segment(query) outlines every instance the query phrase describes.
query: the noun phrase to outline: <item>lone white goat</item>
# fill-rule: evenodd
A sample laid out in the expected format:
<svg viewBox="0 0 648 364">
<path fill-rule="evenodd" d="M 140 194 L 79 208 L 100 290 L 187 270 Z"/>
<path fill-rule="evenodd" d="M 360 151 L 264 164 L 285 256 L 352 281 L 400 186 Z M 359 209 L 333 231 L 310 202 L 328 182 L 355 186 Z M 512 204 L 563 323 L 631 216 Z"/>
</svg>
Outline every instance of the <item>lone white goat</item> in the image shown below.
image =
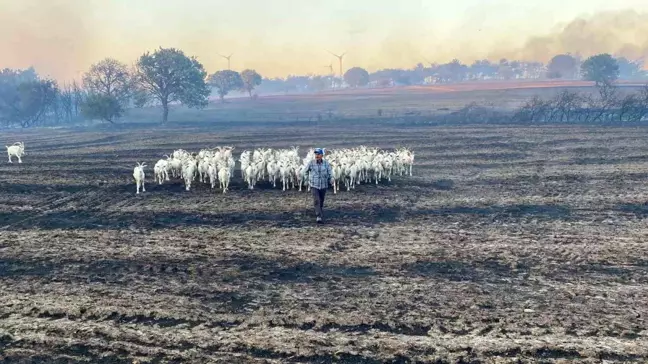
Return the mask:
<svg viewBox="0 0 648 364">
<path fill-rule="evenodd" d="M 133 176 L 135 180 L 137 186 L 136 187 L 136 194 L 140 194 L 139 190 L 141 186 L 143 192 L 145 192 L 145 178 L 144 167 L 146 167 L 146 163 L 139 163 L 138 161 L 138 165 L 133 169 Z"/>
<path fill-rule="evenodd" d="M 22 163 L 21 158 L 24 153 L 24 143 L 22 142 L 17 142 L 10 146 L 6 146 L 8 155 L 9 163 L 13 163 L 11 157 L 15 155 L 18 159 L 18 163 Z"/>
</svg>

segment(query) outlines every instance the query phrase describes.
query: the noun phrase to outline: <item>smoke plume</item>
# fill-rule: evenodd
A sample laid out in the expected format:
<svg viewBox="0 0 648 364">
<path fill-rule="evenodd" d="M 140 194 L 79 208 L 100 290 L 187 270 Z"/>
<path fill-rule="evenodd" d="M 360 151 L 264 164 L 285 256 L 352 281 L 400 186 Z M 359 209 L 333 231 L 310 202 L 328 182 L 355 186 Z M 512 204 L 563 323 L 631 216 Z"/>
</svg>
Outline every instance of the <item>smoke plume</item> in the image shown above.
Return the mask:
<svg viewBox="0 0 648 364">
<path fill-rule="evenodd" d="M 64 81 L 79 77 L 95 62 L 110 56 L 131 65 L 142 53 L 161 47 L 176 47 L 199 59 L 210 73 L 227 66 L 218 53 L 234 53 L 232 69 L 254 68 L 267 77 L 285 76 L 289 74 L 329 73 L 327 66 L 332 60 L 337 74 L 337 60 L 325 52 L 326 48 L 339 53 L 349 51 L 344 60 L 344 69 L 359 65 L 371 71 L 383 68 L 410 68 L 425 60 L 442 63 L 457 58 L 465 64 L 484 57 L 497 62 L 500 58 L 548 62 L 555 54 L 570 53 L 584 57 L 599 53 L 607 53 L 635 60 L 648 55 L 648 13 L 629 10 L 602 12 L 560 24 L 547 34 L 539 34 L 526 38 L 509 30 L 504 23 L 492 26 L 492 33 L 481 32 L 481 24 L 467 17 L 468 24 L 453 32 L 449 28 L 447 34 L 431 32 L 426 18 L 410 19 L 406 17 L 393 19 L 393 23 L 376 22 L 363 12 L 349 14 L 341 20 L 321 19 L 320 25 L 300 30 L 299 22 L 293 24 L 289 19 L 282 22 L 265 18 L 257 12 L 246 15 L 246 21 L 226 22 L 228 14 L 214 21 L 210 8 L 218 7 L 211 2 L 193 2 L 193 7 L 187 7 L 187 14 L 178 13 L 177 7 L 154 11 L 156 5 L 134 7 L 130 4 L 137 2 L 94 0 L 0 0 L 0 67 L 23 68 L 34 66 L 39 74 Z M 240 11 L 247 9 L 240 5 Z"/>
<path fill-rule="evenodd" d="M 586 57 L 601 53 L 609 53 L 615 56 L 622 56 L 634 60 L 639 59 L 648 55 L 648 13 L 631 10 L 601 12 L 588 17 L 581 17 L 573 20 L 550 34 L 530 37 L 521 49 L 508 51 L 504 50 L 497 56 L 504 57 L 548 62 L 555 54 L 570 53 Z"/>
<path fill-rule="evenodd" d="M 73 76 L 79 73 L 81 64 L 85 64 L 92 56 L 97 40 L 90 25 L 93 16 L 91 1 L 83 2 L 79 1 L 51 0 L 44 1 L 26 0 L 17 1 L 9 0 L 0 0 L 0 49 L 0 67 L 23 68 L 34 66 L 39 74 L 56 78 L 62 76 Z"/>
</svg>

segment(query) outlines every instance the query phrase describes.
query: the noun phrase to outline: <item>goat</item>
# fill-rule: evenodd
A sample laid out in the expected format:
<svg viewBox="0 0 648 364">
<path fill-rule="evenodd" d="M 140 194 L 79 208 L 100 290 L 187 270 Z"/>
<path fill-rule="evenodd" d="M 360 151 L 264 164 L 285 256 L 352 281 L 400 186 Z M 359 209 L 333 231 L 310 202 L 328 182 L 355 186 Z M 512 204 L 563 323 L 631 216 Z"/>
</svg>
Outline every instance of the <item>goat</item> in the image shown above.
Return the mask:
<svg viewBox="0 0 648 364">
<path fill-rule="evenodd" d="M 168 171 L 168 164 L 167 160 L 161 159 L 154 165 L 154 172 L 155 180 L 160 183 L 158 185 L 162 185 L 164 180 L 169 180 Z"/>
<path fill-rule="evenodd" d="M 257 180 L 257 169 L 255 164 L 249 164 L 245 170 L 245 179 L 248 184 L 248 188 L 250 189 L 254 189 L 254 185 L 256 184 Z"/>
<path fill-rule="evenodd" d="M 218 175 L 216 167 L 213 163 L 210 163 L 208 167 L 208 175 L 210 184 L 212 189 L 215 188 L 215 187 L 217 180 Z"/>
<path fill-rule="evenodd" d="M 146 163 L 140 163 L 138 162 L 136 167 L 134 167 L 133 172 L 133 176 L 135 180 L 136 184 L 136 194 L 140 194 L 140 187 L 142 188 L 142 192 L 145 192 L 145 178 L 144 167 L 146 167 Z"/>
<path fill-rule="evenodd" d="M 18 163 L 22 163 L 21 158 L 23 154 L 24 156 L 24 143 L 22 142 L 17 142 L 10 146 L 6 146 L 8 155 L 9 163 L 13 163 L 11 157 L 15 155 L 18 159 Z"/>
<path fill-rule="evenodd" d="M 195 161 L 192 160 L 185 163 L 182 168 L 182 178 L 184 179 L 186 191 L 190 191 L 191 186 L 193 179 L 194 181 L 196 170 L 196 166 L 197 168 Z"/>
<path fill-rule="evenodd" d="M 223 192 L 224 193 L 228 190 L 230 178 L 230 169 L 223 165 L 219 166 L 218 174 L 219 182 Z"/>
</svg>

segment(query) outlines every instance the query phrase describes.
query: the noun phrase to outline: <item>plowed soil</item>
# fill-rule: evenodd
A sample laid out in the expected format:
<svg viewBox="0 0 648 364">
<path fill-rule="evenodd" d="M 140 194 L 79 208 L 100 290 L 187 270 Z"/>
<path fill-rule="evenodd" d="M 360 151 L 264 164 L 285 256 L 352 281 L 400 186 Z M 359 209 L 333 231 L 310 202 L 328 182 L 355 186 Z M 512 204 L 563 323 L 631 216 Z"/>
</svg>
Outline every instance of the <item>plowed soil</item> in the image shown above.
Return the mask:
<svg viewBox="0 0 648 364">
<path fill-rule="evenodd" d="M 0 174 L 0 362 L 176 363 L 371 363 L 648 362 L 648 156 L 648 129 L 555 127 L 533 128 L 389 128 L 353 129 L 340 125 L 316 130 L 280 127 L 242 131 L 205 131 L 178 130 L 91 132 L 53 130 L 5 135 L 4 145 L 23 140 L 27 149 L 22 164 L 1 162 Z M 199 183 L 188 193 L 180 181 L 153 185 L 152 168 L 156 160 L 180 147 L 193 151 L 219 145 L 234 145 L 236 159 L 242 150 L 258 147 L 323 146 L 330 148 L 364 145 L 387 149 L 408 145 L 416 154 L 413 175 L 326 196 L 326 225 L 315 225 L 308 192 L 286 191 L 263 184 L 251 192 L 243 184 L 238 171 L 226 195 Z M 136 196 L 131 170 L 139 160 L 148 162 L 146 192 Z"/>
</svg>

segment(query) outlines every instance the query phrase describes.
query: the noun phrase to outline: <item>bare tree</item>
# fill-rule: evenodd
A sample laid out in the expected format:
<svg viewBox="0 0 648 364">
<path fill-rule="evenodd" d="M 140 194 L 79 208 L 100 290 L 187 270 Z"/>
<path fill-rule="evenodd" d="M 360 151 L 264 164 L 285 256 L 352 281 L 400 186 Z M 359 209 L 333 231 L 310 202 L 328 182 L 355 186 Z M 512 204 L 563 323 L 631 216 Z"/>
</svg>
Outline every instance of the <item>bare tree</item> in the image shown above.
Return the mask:
<svg viewBox="0 0 648 364">
<path fill-rule="evenodd" d="M 62 116 L 66 122 L 71 122 L 73 119 L 74 113 L 73 115 L 74 109 L 74 94 L 72 86 L 69 84 L 64 84 L 62 88 L 59 91 L 59 101 L 62 112 Z"/>
<path fill-rule="evenodd" d="M 638 122 L 643 120 L 648 114 L 648 85 L 646 85 L 637 93 L 628 95 L 620 100 L 618 120 L 622 122 Z"/>
<path fill-rule="evenodd" d="M 549 101 L 544 101 L 537 95 L 528 101 L 517 111 L 513 117 L 513 120 L 517 121 L 521 121 L 540 122 L 545 121 L 551 105 Z"/>
<path fill-rule="evenodd" d="M 241 72 L 240 76 L 242 80 L 243 85 L 243 89 L 249 94 L 250 98 L 252 98 L 252 92 L 256 86 L 261 85 L 262 81 L 262 77 L 255 70 L 247 69 Z"/>
<path fill-rule="evenodd" d="M 80 106 L 85 97 L 85 93 L 83 89 L 78 85 L 76 81 L 72 82 L 73 104 L 73 113 L 74 117 L 76 117 L 80 115 Z"/>
<path fill-rule="evenodd" d="M 84 87 L 89 93 L 103 95 L 116 98 L 121 103 L 126 104 L 132 92 L 132 78 L 126 65 L 112 58 L 107 58 L 89 67 L 89 71 L 84 74 L 83 79 L 83 83 Z"/>
<path fill-rule="evenodd" d="M 618 91 L 616 87 L 608 83 L 602 83 L 597 86 L 598 97 L 592 97 L 590 102 L 589 108 L 591 111 L 591 116 L 589 121 L 594 122 L 608 121 L 612 116 L 619 103 Z"/>
</svg>

